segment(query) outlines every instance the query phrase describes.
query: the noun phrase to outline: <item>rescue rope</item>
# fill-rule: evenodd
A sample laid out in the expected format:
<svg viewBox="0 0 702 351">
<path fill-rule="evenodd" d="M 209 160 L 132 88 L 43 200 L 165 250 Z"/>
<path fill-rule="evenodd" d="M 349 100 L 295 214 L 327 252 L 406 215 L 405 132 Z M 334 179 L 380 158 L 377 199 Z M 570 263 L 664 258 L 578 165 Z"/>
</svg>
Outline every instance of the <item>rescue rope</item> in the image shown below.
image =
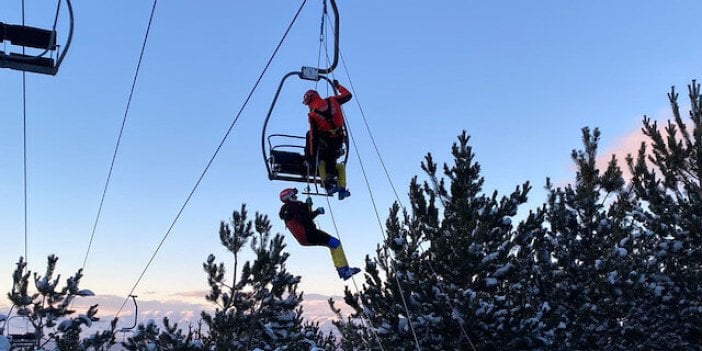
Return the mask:
<svg viewBox="0 0 702 351">
<path fill-rule="evenodd" d="M 28 262 L 28 196 L 27 173 L 27 113 L 26 80 L 26 72 L 22 70 L 22 84 L 23 106 L 23 190 L 24 224 L 24 254 L 25 262 Z M 22 9 L 21 13 L 22 19 L 22 25 L 25 26 L 25 1 L 21 0 L 21 5 Z M 23 45 L 22 50 L 22 54 L 25 55 L 25 48 Z"/>
<path fill-rule="evenodd" d="M 81 268 L 84 271 L 90 253 L 102 210 L 104 202 L 111 179 L 126 123 L 139 74 L 145 51 L 158 0 L 154 0 L 152 6 L 147 26 L 141 48 L 126 105 L 117 139 L 113 153 L 109 169 L 100 200 L 96 216 L 94 220 L 88 245 Z"/>
<path fill-rule="evenodd" d="M 398 203 L 403 210 L 406 210 L 399 196 L 396 188 L 387 168 L 376 142 L 355 89 L 341 49 L 339 47 L 339 54 L 344 71 L 349 81 L 349 86 L 351 90 L 362 117 L 363 122 L 371 140 L 374 149 L 383 169 L 389 184 L 393 192 Z M 363 164 L 355 142 L 350 132 L 349 127 L 349 135 L 353 141 L 354 149 L 359 156 L 359 161 L 366 185 L 370 195 L 374 210 L 383 234 L 384 239 L 386 239 L 378 212 Z M 462 323 L 458 323 L 461 332 L 468 342 L 472 350 L 477 351 L 471 339 L 468 335 Z M 447 303 L 453 311 L 454 307 L 449 298 L 444 295 Z M 437 275 L 430 261 L 426 262 L 434 275 Z M 442 198 L 439 198 L 443 206 L 446 206 Z M 404 303 L 404 294 L 402 297 Z M 410 327 L 412 326 L 410 320 Z M 399 280 L 398 287 L 399 289 Z"/>
<path fill-rule="evenodd" d="M 384 351 L 384 348 L 376 331 L 372 323 L 368 318 L 364 309 L 362 309 L 362 314 L 361 321 L 364 327 L 367 328 L 366 323 L 372 326 L 370 329 L 378 344 L 381 350 Z M 343 241 L 339 230 L 335 218 L 329 197 L 326 197 L 327 206 L 329 209 L 330 217 L 332 221 L 336 236 L 341 243 L 343 248 Z M 355 289 L 357 294 L 359 293 L 359 289 L 354 276 L 351 277 Z"/>
<path fill-rule="evenodd" d="M 325 54 L 326 64 L 331 67 L 326 40 L 327 39 L 326 35 L 325 17 L 328 16 L 326 2 L 326 0 L 323 0 L 323 13 L 321 18 L 320 31 L 320 40 L 317 61 L 317 67 L 320 66 L 322 54 L 322 48 L 324 48 Z M 361 323 L 365 329 L 370 329 L 381 351 L 384 351 L 384 348 L 374 326 L 366 314 L 364 309 L 362 309 Z M 326 197 L 327 206 L 329 210 L 336 236 L 340 242 L 343 242 L 333 211 L 329 197 Z M 351 279 L 357 294 L 360 294 L 360 290 L 356 281 L 352 275 Z M 319 161 L 318 157 L 319 153 L 318 150 L 316 154 L 317 156 L 316 165 L 319 166 Z M 326 83 L 327 97 L 329 94 L 329 87 Z M 365 344 L 369 344 L 371 343 L 364 339 Z M 317 89 L 318 81 L 315 84 L 315 89 Z M 372 327 L 368 328 L 367 324 Z"/>
<path fill-rule="evenodd" d="M 257 88 L 291 29 L 308 0 L 303 0 L 301 4 L 287 28 L 264 67 L 262 71 L 239 110 L 202 172 L 195 184 L 177 213 L 163 237 L 130 291 L 128 295 L 132 295 L 144 276 L 163 244 L 170 234 L 195 192 L 198 188 L 215 159 L 240 117 L 243 111 Z M 127 296 L 114 317 L 117 318 L 127 302 L 129 298 Z"/>
<path fill-rule="evenodd" d="M 363 162 L 359 153 L 357 145 L 347 121 L 347 131 L 350 138 L 351 138 L 352 144 L 357 155 L 365 183 L 367 188 L 380 230 L 385 241 L 387 241 L 387 239 L 373 194 Z M 394 278 L 399 291 L 402 303 L 406 313 L 409 327 L 415 342 L 417 351 L 421 351 L 420 345 L 415 331 L 408 306 L 406 300 L 404 291 L 396 274 L 393 274 Z"/>
<path fill-rule="evenodd" d="M 361 157 L 351 131 L 348 119 L 345 119 L 348 134 L 355 151 L 358 156 L 359 162 L 366 186 L 368 190 L 371 201 L 381 233 L 384 239 L 387 240 L 376 204 Z M 396 274 L 394 276 L 396 284 L 400 293 L 401 300 L 406 313 L 407 313 L 407 318 L 411 333 L 414 339 L 417 351 L 422 351 L 412 322 L 411 315 L 406 300 L 405 295 L 398 278 Z M 356 97 L 355 92 L 353 92 L 354 100 Z M 332 71 L 332 76 L 334 79 L 334 75 Z M 354 278 L 354 285 L 356 284 Z M 357 294 L 359 291 L 357 287 Z M 339 51 L 341 55 L 341 50 L 339 50 Z"/>
</svg>

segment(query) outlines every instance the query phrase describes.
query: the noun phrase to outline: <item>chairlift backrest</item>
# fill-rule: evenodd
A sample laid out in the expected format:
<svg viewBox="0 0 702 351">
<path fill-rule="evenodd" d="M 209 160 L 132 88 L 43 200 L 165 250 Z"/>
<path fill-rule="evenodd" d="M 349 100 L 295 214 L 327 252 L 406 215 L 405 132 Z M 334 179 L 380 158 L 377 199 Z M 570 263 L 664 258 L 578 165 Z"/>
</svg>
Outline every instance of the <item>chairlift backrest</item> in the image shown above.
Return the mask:
<svg viewBox="0 0 702 351">
<path fill-rule="evenodd" d="M 0 42 L 8 41 L 14 45 L 50 50 L 56 50 L 56 44 L 55 39 L 57 33 L 53 30 L 49 30 L 28 26 L 7 24 L 0 22 Z"/>
<path fill-rule="evenodd" d="M 51 29 L 45 29 L 23 25 L 9 24 L 0 22 L 0 43 L 8 42 L 13 45 L 22 48 L 21 52 L 7 52 L 0 50 L 0 68 L 8 68 L 22 71 L 52 75 L 56 74 L 68 50 L 72 39 L 73 29 L 73 12 L 70 0 L 59 0 L 59 6 L 61 1 L 66 1 L 69 17 L 69 31 L 67 39 L 62 52 L 54 57 L 54 53 L 58 51 L 56 25 Z M 34 54 L 26 54 L 25 48 L 37 49 L 41 51 Z"/>
</svg>

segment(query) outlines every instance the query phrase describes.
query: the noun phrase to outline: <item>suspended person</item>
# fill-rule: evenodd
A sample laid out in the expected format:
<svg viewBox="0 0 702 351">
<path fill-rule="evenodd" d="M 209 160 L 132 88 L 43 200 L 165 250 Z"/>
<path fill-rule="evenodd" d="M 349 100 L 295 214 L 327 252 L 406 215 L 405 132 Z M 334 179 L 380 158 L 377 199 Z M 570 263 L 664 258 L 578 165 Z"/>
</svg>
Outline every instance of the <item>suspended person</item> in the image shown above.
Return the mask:
<svg viewBox="0 0 702 351">
<path fill-rule="evenodd" d="M 352 94 L 336 80 L 332 80 L 334 86 L 340 94 L 322 99 L 316 90 L 309 90 L 304 94 L 303 103 L 309 107 L 308 119 L 310 127 L 307 139 L 307 149 L 311 157 L 318 160 L 319 174 L 328 196 L 338 192 L 339 201 L 352 195 L 346 186 L 346 171 L 344 163 L 337 163 L 337 159 L 343 155 L 343 146 L 346 134 L 343 112 L 340 105 L 351 100 Z"/>
<path fill-rule="evenodd" d="M 284 220 L 286 226 L 301 245 L 306 246 L 325 246 L 329 248 L 331 252 L 332 260 L 340 278 L 347 280 L 356 273 L 360 272 L 360 268 L 349 267 L 340 241 L 327 233 L 317 228 L 313 220 L 317 216 L 324 213 L 324 207 L 319 207 L 312 212 L 312 201 L 309 197 L 305 203 L 297 200 L 297 196 L 298 190 L 294 188 L 288 188 L 281 191 L 280 195 L 280 199 L 283 203 L 279 213 L 280 218 Z"/>
</svg>

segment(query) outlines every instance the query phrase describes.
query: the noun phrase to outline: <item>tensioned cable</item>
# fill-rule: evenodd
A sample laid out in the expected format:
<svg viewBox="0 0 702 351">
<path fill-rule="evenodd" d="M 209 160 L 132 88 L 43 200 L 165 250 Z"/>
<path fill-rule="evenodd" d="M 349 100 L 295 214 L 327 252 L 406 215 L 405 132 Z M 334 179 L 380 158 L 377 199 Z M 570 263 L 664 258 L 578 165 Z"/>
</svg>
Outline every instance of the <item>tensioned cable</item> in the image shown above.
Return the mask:
<svg viewBox="0 0 702 351">
<path fill-rule="evenodd" d="M 421 351 L 417 337 L 410 317 L 410 313 L 405 299 L 403 291 L 396 276 L 395 276 L 398 289 L 400 293 L 404 308 L 408 316 L 407 320 L 408 320 L 411 332 L 413 336 L 417 350 Z M 330 209 L 331 218 L 337 235 L 341 242 L 341 237 L 333 213 L 329 199 L 327 197 L 327 203 Z M 382 350 L 383 347 L 379 337 L 376 332 L 374 327 L 370 329 L 375 337 Z M 325 57 L 328 63 L 329 62 L 328 47 L 326 42 L 323 42 L 325 49 Z M 373 200 L 373 206 L 376 211 L 376 216 L 378 219 L 382 233 L 382 226 L 375 203 Z M 357 294 L 360 294 L 360 290 L 353 276 L 352 279 Z M 345 121 L 348 135 L 353 139 L 352 135 L 348 126 L 348 121 Z M 354 141 L 354 149 L 359 157 L 360 161 L 360 155 Z M 372 199 L 373 196 L 369 186 L 369 192 Z M 332 78 L 334 78 L 334 73 L 331 71 Z M 369 324 L 373 325 L 369 318 Z M 361 167 L 363 170 L 363 165 L 361 161 Z M 366 179 L 366 184 L 368 185 L 367 177 Z M 365 316 L 365 311 L 363 313 Z"/>
<path fill-rule="evenodd" d="M 346 74 L 349 80 L 349 84 L 362 117 L 363 122 L 370 137 L 375 151 L 381 164 L 387 179 L 398 203 L 404 210 L 405 208 L 400 198 L 381 154 L 369 125 L 361 104 L 352 82 L 349 71 L 340 48 L 339 49 L 339 55 Z M 375 213 L 384 236 L 385 236 L 377 209 L 363 164 L 354 141 L 354 149 L 359 156 L 359 161 L 373 205 Z M 471 339 L 468 335 L 462 323 L 458 323 L 461 331 L 463 335 L 467 340 L 473 350 L 475 351 L 476 349 Z M 427 262 L 431 271 L 436 275 L 436 273 L 430 261 Z M 446 300 L 449 306 L 453 309 L 455 309 L 447 296 Z M 440 196 L 440 200 L 445 208 L 445 204 Z M 349 132 L 350 136 L 353 138 Z"/>
<path fill-rule="evenodd" d="M 158 0 L 154 0 L 152 6 L 145 34 L 142 44 L 135 71 L 131 86 L 117 139 L 113 153 L 107 177 L 103 189 L 97 213 L 92 228 L 88 246 L 82 265 L 81 269 L 85 269 L 94 238 L 101 214 L 106 195 L 111 179 L 126 123 L 134 93 L 147 43 Z"/>
<path fill-rule="evenodd" d="M 390 177 L 384 162 L 378 150 L 372 135 L 372 133 L 369 128 L 364 114 L 359 102 L 357 101 L 358 106 L 367 129 L 377 153 L 392 189 L 401 208 L 406 209 L 402 203 L 398 195 L 395 187 Z M 476 350 L 462 323 L 458 323 L 460 329 L 463 335 L 467 340 L 473 350 Z M 375 206 L 375 202 L 373 198 L 363 165 L 361 166 L 366 184 L 371 195 L 371 201 L 373 202 L 373 206 L 377 217 L 378 215 L 377 209 Z M 430 260 L 426 262 L 434 275 L 437 275 Z M 342 64 L 346 71 L 346 65 L 340 52 L 340 55 Z M 447 297 L 446 300 L 449 306 L 454 309 L 453 305 Z M 439 199 L 446 208 L 443 198 L 439 194 Z M 349 76 L 350 85 L 353 92 L 353 84 L 352 84 Z M 354 140 L 354 148 L 358 154 L 358 151 Z M 357 96 L 354 90 L 353 95 Z M 359 156 L 359 162 L 362 163 Z M 379 216 L 377 221 L 380 221 Z"/>
<path fill-rule="evenodd" d="M 226 132 L 189 194 L 176 215 L 168 229 L 159 243 L 128 295 L 132 295 L 162 246 L 174 227 L 189 202 L 202 181 L 213 162 L 239 119 L 241 115 L 271 64 L 275 56 L 280 48 L 305 5 L 308 0 L 303 0 L 300 6 L 279 42 L 267 62 L 264 68 L 246 98 L 236 116 L 230 125 Z M 118 317 L 129 298 L 126 298 L 117 312 L 114 318 Z"/>
<path fill-rule="evenodd" d="M 27 124 L 26 101 L 26 72 L 22 71 L 23 109 L 23 185 L 24 207 L 24 255 L 26 262 L 28 259 L 28 197 L 27 174 Z"/>
<path fill-rule="evenodd" d="M 367 174 L 356 143 L 350 128 L 348 120 L 346 120 L 348 134 L 351 139 L 354 150 L 358 156 L 359 162 L 365 183 L 368 190 L 371 201 L 381 233 L 386 241 L 387 240 L 379 213 L 368 178 Z M 397 275 L 395 274 L 394 276 L 404 309 L 407 314 L 407 319 L 409 327 L 415 342 L 415 346 L 418 351 L 421 351 L 420 345 L 414 328 L 405 296 Z M 354 99 L 356 98 L 355 90 L 353 93 Z M 350 77 L 346 68 L 347 77 Z M 341 56 L 341 49 L 338 50 Z M 333 72 L 331 77 L 334 77 Z"/>
<path fill-rule="evenodd" d="M 26 72 L 22 70 L 22 84 L 23 106 L 23 177 L 24 219 L 24 254 L 25 262 L 28 262 L 28 196 L 27 173 L 27 119 L 26 76 Z M 21 2 L 22 9 L 21 13 L 22 19 L 22 25 L 25 26 L 25 1 L 23 0 Z M 22 50 L 22 54 L 25 55 L 25 48 L 23 45 Z"/>
<path fill-rule="evenodd" d="M 328 47 L 326 42 L 327 38 L 326 34 L 325 19 L 328 15 L 326 1 L 323 0 L 323 13 L 321 17 L 320 32 L 319 45 L 317 61 L 317 67 L 320 67 L 322 54 L 322 48 L 324 48 L 326 63 L 327 66 L 331 66 L 328 53 Z M 365 314 L 365 310 L 362 310 L 361 323 L 365 329 L 370 329 L 381 351 L 385 351 L 380 338 L 375 329 L 372 322 Z M 327 206 L 330 211 L 330 215 L 336 235 L 340 242 L 343 241 L 337 225 L 329 197 L 326 198 Z M 360 290 L 356 281 L 355 277 L 351 277 L 356 292 L 358 295 Z M 317 150 L 316 168 L 317 170 L 319 163 L 319 153 Z M 325 84 L 328 96 L 329 94 L 329 86 Z M 318 79 L 315 83 L 315 90 L 319 82 Z M 364 342 L 368 343 L 363 336 Z M 368 328 L 367 324 L 368 324 L 372 327 Z"/>
<path fill-rule="evenodd" d="M 362 316 L 361 321 L 364 328 L 370 329 L 378 344 L 381 350 L 381 351 L 385 351 L 380 338 L 377 333 L 374 327 L 371 320 L 366 316 L 364 308 L 362 311 Z M 328 195 L 326 198 L 327 205 L 329 209 L 330 217 L 332 221 L 336 236 L 343 245 L 343 241 L 339 230 L 337 225 L 329 197 Z M 356 282 L 355 277 L 351 277 L 355 289 L 358 294 L 359 292 L 359 288 Z M 371 325 L 371 329 L 366 326 L 366 319 L 368 319 L 367 323 Z"/>
<path fill-rule="evenodd" d="M 350 137 L 355 151 L 357 155 L 365 183 L 368 190 L 371 201 L 379 226 L 381 232 L 385 241 L 387 239 L 382 224 L 378 210 L 368 178 L 367 174 L 356 143 L 347 120 L 347 126 L 349 137 Z M 413 325 L 409 309 L 406 300 L 404 292 L 396 273 L 393 275 L 398 288 L 403 306 L 407 314 L 407 321 L 414 339 L 417 351 L 421 351 L 420 345 Z"/>
</svg>

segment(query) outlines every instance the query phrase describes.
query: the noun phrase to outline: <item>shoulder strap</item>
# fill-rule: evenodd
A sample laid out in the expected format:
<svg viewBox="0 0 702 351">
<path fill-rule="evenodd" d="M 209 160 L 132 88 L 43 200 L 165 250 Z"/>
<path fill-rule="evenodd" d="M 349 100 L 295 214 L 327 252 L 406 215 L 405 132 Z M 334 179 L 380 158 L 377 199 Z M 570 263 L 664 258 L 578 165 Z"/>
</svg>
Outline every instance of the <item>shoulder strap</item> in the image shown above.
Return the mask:
<svg viewBox="0 0 702 351">
<path fill-rule="evenodd" d="M 332 103 L 333 103 L 330 98 L 326 98 L 324 99 L 326 102 L 328 107 L 326 111 L 322 111 L 315 109 L 316 113 L 321 116 L 329 123 L 333 130 L 339 128 L 334 121 L 333 116 L 333 110 Z"/>
</svg>

